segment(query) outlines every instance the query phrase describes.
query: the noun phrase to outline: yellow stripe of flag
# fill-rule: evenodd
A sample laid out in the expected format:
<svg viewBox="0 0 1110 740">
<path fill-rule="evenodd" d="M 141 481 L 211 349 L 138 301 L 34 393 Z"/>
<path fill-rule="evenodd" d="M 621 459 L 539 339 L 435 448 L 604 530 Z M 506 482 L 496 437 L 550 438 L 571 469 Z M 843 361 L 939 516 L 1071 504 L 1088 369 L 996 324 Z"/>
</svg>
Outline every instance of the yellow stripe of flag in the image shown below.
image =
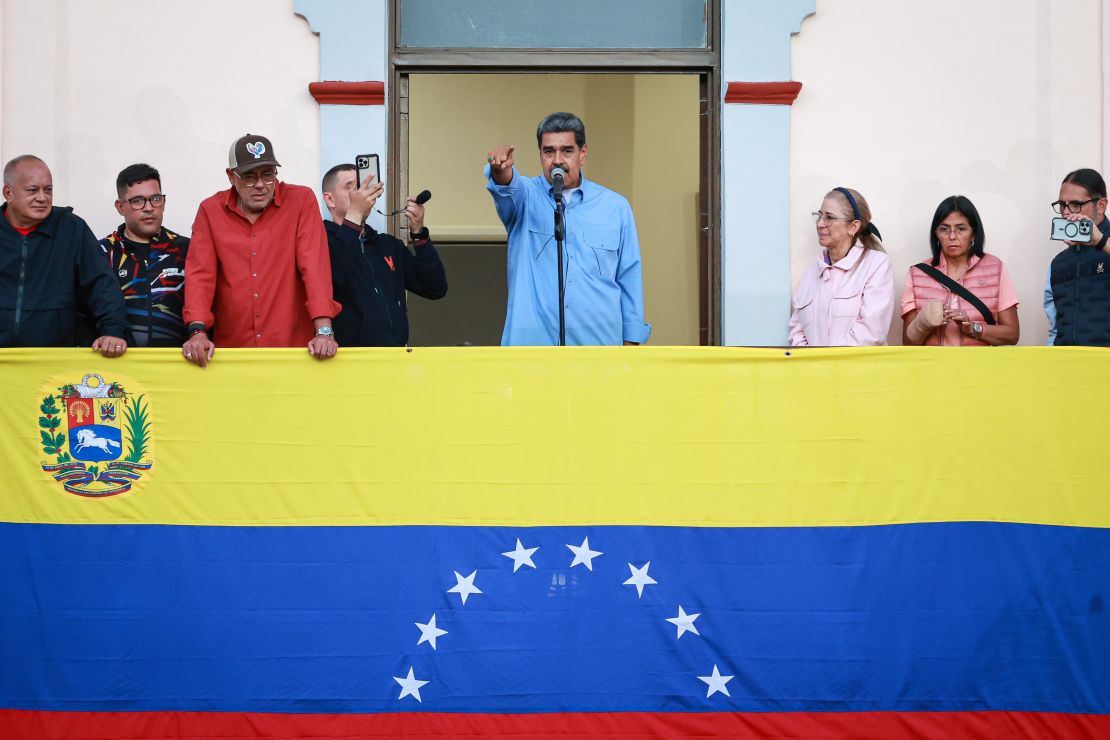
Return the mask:
<svg viewBox="0 0 1110 740">
<path fill-rule="evenodd" d="M 642 348 L 543 348 L 343 349 L 336 360 L 318 363 L 299 350 L 220 350 L 207 371 L 188 366 L 175 350 L 133 351 L 113 362 L 83 350 L 0 350 L 4 398 L 0 406 L 0 522 L 226 525 L 512 525 L 828 526 L 979 520 L 1110 527 L 1110 397 L 1105 386 L 1110 350 L 1049 348 L 959 349 L 913 348 L 841 349 L 803 351 L 646 347 Z M 66 378 L 77 384 L 89 372 L 142 390 L 150 412 L 152 465 L 128 493 L 98 499 L 75 496 L 44 472 L 39 403 Z"/>
</svg>

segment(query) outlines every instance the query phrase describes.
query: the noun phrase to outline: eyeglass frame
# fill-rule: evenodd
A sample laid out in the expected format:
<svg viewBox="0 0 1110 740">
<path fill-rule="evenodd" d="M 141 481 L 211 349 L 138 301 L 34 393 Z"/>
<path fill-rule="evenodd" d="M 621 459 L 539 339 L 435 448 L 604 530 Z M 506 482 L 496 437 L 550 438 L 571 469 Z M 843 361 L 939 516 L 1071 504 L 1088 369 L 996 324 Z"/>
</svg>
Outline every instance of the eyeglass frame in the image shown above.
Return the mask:
<svg viewBox="0 0 1110 740">
<path fill-rule="evenodd" d="M 155 209 L 160 208 L 165 206 L 166 194 L 159 193 L 151 196 L 135 196 L 131 198 L 124 199 L 120 199 L 121 204 L 125 202 L 129 204 L 133 210 L 137 211 L 144 210 L 148 202 Z M 155 203 L 154 198 L 159 198 L 161 202 Z"/>
<path fill-rule="evenodd" d="M 278 171 L 275 167 L 272 171 L 272 175 L 268 181 L 258 169 L 252 170 L 243 175 L 234 170 L 231 172 L 248 187 L 255 187 L 260 182 L 266 185 L 272 185 L 277 181 L 278 175 Z"/>
<path fill-rule="evenodd" d="M 820 211 L 817 211 L 810 214 L 815 224 L 822 220 L 828 223 L 831 221 L 842 221 L 849 222 L 859 220 L 853 217 L 828 216 L 824 213 Z"/>
<path fill-rule="evenodd" d="M 1060 215 L 1065 215 L 1065 206 L 1067 210 L 1066 213 L 1071 213 L 1073 214 L 1080 213 L 1085 205 L 1096 203 L 1104 198 L 1097 197 L 1082 201 L 1066 201 L 1058 200 L 1051 203 L 1050 206 L 1054 212 Z"/>
<path fill-rule="evenodd" d="M 971 225 L 959 224 L 954 226 L 950 226 L 946 224 L 940 224 L 935 228 L 934 232 L 938 237 L 941 236 L 947 237 L 954 233 L 961 237 L 970 234 L 974 234 L 974 229 Z"/>
</svg>

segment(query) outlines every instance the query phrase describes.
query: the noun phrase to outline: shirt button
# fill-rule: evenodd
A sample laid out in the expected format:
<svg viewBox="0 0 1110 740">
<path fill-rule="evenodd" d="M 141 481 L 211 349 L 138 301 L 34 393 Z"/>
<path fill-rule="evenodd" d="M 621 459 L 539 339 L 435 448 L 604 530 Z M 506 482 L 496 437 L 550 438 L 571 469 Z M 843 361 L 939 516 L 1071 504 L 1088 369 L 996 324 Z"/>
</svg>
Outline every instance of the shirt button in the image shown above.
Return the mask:
<svg viewBox="0 0 1110 740">
<path fill-rule="evenodd" d="M 259 298 L 259 294 L 258 293 L 254 293 L 253 295 L 255 299 L 257 299 Z"/>
<path fill-rule="evenodd" d="M 256 256 L 256 252 L 253 251 L 249 254 L 251 254 L 251 256 Z"/>
<path fill-rule="evenodd" d="M 261 333 L 257 333 L 256 336 L 256 338 L 261 338 L 262 334 Z"/>
</svg>

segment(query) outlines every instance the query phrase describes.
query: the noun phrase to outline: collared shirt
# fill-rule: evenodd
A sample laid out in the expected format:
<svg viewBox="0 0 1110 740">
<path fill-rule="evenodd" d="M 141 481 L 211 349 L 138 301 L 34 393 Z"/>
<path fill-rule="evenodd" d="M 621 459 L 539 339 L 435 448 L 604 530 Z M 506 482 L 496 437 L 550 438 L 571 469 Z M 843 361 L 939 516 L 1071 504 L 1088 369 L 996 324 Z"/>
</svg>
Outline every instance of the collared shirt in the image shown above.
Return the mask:
<svg viewBox="0 0 1110 740">
<path fill-rule="evenodd" d="M 306 187 L 277 182 L 273 201 L 253 225 L 240 210 L 235 188 L 217 193 L 201 202 L 194 225 L 186 266 L 189 281 L 184 311 L 184 323 L 201 322 L 215 331 L 214 342 L 219 347 L 289 347 L 306 345 L 314 335 L 313 317 L 335 317 L 340 307 L 332 298 L 332 278 L 326 236 L 314 193 Z"/>
<path fill-rule="evenodd" d="M 565 197 L 564 302 L 567 345 L 619 345 L 626 341 L 644 343 L 650 337 L 651 326 L 644 322 L 642 275 L 638 238 L 630 204 L 624 197 L 581 176 L 581 185 Z M 503 186 L 493 182 L 486 166 L 487 188 L 508 234 L 508 302 L 502 345 L 557 345 L 559 340 L 557 250 L 554 235 L 554 201 L 549 183 L 541 176 L 523 178 L 514 167 L 511 183 Z"/>
<path fill-rule="evenodd" d="M 1049 267 L 1046 271 L 1046 281 L 1043 296 L 1043 305 L 1045 313 L 1049 323 L 1049 329 L 1046 344 L 1052 347 L 1055 343 L 1057 332 L 1056 324 L 1057 314 L 1051 284 L 1051 263 Z"/>
<path fill-rule="evenodd" d="M 894 285 L 892 267 L 888 256 L 883 252 L 865 249 L 858 240 L 845 256 L 831 265 L 826 262 L 824 250 L 801 279 L 792 302 L 792 313 L 789 325 L 790 346 L 860 346 L 885 345 L 892 318 Z"/>
</svg>

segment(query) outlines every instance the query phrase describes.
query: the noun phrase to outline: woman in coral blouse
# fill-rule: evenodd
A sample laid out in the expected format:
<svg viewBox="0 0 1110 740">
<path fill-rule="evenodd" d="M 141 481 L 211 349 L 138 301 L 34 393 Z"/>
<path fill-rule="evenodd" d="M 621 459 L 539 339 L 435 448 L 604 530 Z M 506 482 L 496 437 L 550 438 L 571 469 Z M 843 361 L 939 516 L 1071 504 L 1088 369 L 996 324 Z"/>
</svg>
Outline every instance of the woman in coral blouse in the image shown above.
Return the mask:
<svg viewBox="0 0 1110 740">
<path fill-rule="evenodd" d="M 819 211 L 813 213 L 821 252 L 816 261 L 804 274 L 794 294 L 789 329 L 791 346 L 854 346 L 885 345 L 893 310 L 894 285 L 891 263 L 882 246 L 879 232 L 872 222 L 870 209 L 866 201 L 857 191 L 846 188 L 836 188 L 825 196 Z"/>
<path fill-rule="evenodd" d="M 931 261 L 911 267 L 906 278 L 902 301 L 903 343 L 909 345 L 979 346 L 1016 344 L 1019 338 L 1018 301 L 1007 270 L 999 258 L 984 252 L 985 234 L 980 216 L 973 203 L 965 196 L 951 196 L 942 201 L 936 210 L 930 229 Z"/>
</svg>

